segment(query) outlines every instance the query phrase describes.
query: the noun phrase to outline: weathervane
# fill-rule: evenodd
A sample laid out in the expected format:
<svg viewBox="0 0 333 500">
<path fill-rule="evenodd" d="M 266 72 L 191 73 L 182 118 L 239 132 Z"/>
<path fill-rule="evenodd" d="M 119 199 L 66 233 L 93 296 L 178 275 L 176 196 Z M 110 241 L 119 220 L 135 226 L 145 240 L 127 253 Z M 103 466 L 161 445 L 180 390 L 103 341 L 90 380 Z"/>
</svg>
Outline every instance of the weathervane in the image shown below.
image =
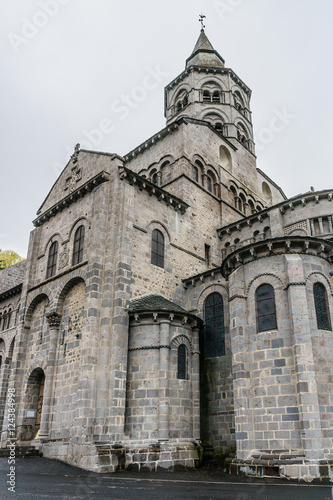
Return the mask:
<svg viewBox="0 0 333 500">
<path fill-rule="evenodd" d="M 199 16 L 200 19 L 199 20 L 200 24 L 201 22 L 202 29 L 203 31 L 205 27 L 204 23 L 204 19 L 207 17 L 205 15 L 201 14 Z"/>
</svg>

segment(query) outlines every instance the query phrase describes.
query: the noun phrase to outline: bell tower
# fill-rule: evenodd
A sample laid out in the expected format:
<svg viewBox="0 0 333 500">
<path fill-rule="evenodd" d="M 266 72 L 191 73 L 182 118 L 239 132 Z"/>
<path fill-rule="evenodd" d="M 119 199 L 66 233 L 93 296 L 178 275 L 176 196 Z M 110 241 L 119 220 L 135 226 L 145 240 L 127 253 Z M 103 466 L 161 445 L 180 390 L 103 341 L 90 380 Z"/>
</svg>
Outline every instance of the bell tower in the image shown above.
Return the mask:
<svg viewBox="0 0 333 500">
<path fill-rule="evenodd" d="M 230 69 L 225 67 L 225 62 L 221 55 L 215 50 L 202 27 L 198 40 L 191 55 L 187 60 L 185 70 L 165 88 L 165 114 L 167 126 L 181 117 L 208 122 L 216 131 L 235 143 L 236 147 L 240 144 L 254 154 L 253 130 L 250 107 L 251 91 L 241 79 Z"/>
</svg>

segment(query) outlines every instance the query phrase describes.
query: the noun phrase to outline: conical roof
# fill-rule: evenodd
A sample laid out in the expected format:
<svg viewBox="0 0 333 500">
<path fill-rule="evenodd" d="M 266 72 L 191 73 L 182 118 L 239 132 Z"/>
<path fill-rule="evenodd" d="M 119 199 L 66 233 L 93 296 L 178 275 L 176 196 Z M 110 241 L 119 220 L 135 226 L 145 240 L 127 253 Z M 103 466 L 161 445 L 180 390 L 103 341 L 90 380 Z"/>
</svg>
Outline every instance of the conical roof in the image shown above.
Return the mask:
<svg viewBox="0 0 333 500">
<path fill-rule="evenodd" d="M 204 66 L 211 67 L 213 66 L 224 67 L 224 62 L 225 62 L 218 52 L 214 50 L 212 45 L 205 33 L 204 29 L 202 29 L 199 37 L 193 51 L 191 55 L 186 62 L 186 68 L 193 66 Z"/>
</svg>

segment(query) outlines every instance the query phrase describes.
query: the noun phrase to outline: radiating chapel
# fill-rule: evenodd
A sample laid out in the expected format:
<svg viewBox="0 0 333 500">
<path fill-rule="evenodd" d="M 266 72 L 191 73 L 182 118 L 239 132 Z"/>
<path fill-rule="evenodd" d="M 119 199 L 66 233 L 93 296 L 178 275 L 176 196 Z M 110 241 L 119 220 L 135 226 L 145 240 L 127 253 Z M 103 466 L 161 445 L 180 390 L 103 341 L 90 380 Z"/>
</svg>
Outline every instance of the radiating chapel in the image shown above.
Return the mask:
<svg viewBox="0 0 333 500">
<path fill-rule="evenodd" d="M 231 472 L 262 476 L 269 475 L 306 479 L 331 478 L 333 463 L 333 340 L 332 323 L 333 301 L 333 190 L 312 191 L 287 199 L 281 188 L 257 167 L 250 103 L 251 90 L 225 63 L 202 29 L 192 54 L 187 60 L 184 71 L 165 87 L 165 127 L 124 156 L 85 150 L 78 146 L 36 214 L 26 261 L 0 271 L 0 408 L 1 445 L 4 449 L 9 443 L 8 390 L 16 390 L 16 444 L 38 448 L 45 456 L 93 471 L 108 472 L 126 468 L 140 470 L 194 468 L 205 460 L 225 462 Z"/>
</svg>

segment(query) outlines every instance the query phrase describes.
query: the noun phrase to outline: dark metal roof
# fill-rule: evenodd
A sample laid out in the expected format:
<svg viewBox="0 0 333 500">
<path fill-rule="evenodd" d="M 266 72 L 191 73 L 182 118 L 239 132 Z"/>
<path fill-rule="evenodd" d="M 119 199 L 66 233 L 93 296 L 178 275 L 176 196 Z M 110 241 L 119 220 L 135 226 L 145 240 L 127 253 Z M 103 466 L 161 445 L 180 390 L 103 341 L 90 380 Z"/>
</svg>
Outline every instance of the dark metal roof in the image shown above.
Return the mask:
<svg viewBox="0 0 333 500">
<path fill-rule="evenodd" d="M 176 312 L 181 313 L 188 314 L 187 311 L 178 305 L 166 299 L 162 296 L 158 295 L 149 295 L 132 301 L 129 306 L 129 312 L 155 311 L 159 311 Z"/>
</svg>

